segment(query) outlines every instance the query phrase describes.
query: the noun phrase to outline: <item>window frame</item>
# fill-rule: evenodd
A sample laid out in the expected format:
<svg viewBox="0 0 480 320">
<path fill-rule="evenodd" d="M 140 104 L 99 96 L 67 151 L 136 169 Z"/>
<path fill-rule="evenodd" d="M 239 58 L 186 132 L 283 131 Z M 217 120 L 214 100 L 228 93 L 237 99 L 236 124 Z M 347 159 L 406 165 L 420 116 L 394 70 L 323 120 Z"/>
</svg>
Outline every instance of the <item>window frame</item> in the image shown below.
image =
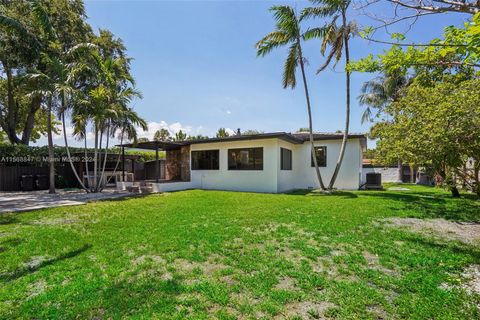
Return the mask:
<svg viewBox="0 0 480 320">
<path fill-rule="evenodd" d="M 262 147 L 245 147 L 243 148 L 232 148 L 227 150 L 227 169 L 230 171 L 263 171 L 264 169 L 264 148 Z M 253 160 L 254 158 L 253 168 L 232 168 L 230 164 L 231 162 L 231 153 L 235 151 L 243 151 L 246 150 L 253 151 Z M 261 163 L 257 167 L 255 151 L 261 150 Z"/>
<path fill-rule="evenodd" d="M 293 154 L 292 150 L 286 148 L 280 147 L 280 170 L 285 171 L 291 171 L 293 166 L 293 159 L 292 161 Z M 289 154 L 289 161 L 288 166 L 285 166 L 284 159 L 284 152 L 290 153 Z"/>
<path fill-rule="evenodd" d="M 315 154 L 317 157 L 317 161 L 318 167 L 327 167 L 327 146 L 314 146 Z M 321 149 L 319 148 L 323 148 L 324 152 L 324 157 L 323 161 L 319 161 L 317 154 L 317 149 Z M 315 167 L 312 154 L 311 156 L 310 154 L 311 162 L 311 167 Z"/>
<path fill-rule="evenodd" d="M 215 171 L 220 170 L 220 150 L 218 149 L 209 149 L 207 150 L 192 150 L 191 153 L 191 163 L 190 167 L 192 171 L 206 171 L 210 170 L 211 171 Z M 216 168 L 210 168 L 206 169 L 200 168 L 194 168 L 194 162 L 193 158 L 194 153 L 200 153 L 203 152 L 203 153 L 210 152 L 216 152 L 217 156 L 217 164 Z"/>
</svg>

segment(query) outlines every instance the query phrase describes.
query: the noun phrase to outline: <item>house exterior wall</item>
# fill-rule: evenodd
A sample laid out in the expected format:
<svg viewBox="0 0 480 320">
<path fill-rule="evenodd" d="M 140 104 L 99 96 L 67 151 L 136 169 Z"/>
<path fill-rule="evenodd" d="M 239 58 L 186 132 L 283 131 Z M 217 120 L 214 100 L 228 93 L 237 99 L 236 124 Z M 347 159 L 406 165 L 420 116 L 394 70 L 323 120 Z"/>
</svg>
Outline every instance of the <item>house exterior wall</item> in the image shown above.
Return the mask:
<svg viewBox="0 0 480 320">
<path fill-rule="evenodd" d="M 191 144 L 191 151 L 202 150 L 219 150 L 219 170 L 191 170 L 191 178 L 196 187 L 202 189 L 211 189 L 241 191 L 245 191 L 277 193 L 277 153 L 278 146 L 277 139 L 263 139 L 261 140 L 251 140 L 224 142 L 219 142 L 196 144 Z M 257 147 L 263 147 L 263 151 L 264 163 L 263 170 L 228 170 L 228 149 L 239 148 L 254 148 Z"/>
<path fill-rule="evenodd" d="M 311 165 L 311 151 L 309 142 L 301 144 L 294 144 L 278 139 L 264 139 L 260 140 L 252 140 L 191 144 L 191 151 L 202 150 L 219 150 L 219 170 L 191 170 L 191 179 L 194 186 L 201 189 L 212 189 L 277 193 L 297 189 L 319 188 L 315 170 Z M 335 184 L 337 189 L 358 189 L 360 183 L 362 163 L 362 151 L 359 139 L 349 139 L 345 153 L 342 166 Z M 228 170 L 228 149 L 239 148 L 253 148 L 263 146 L 264 162 L 263 170 Z M 333 173 L 340 150 L 341 140 L 323 140 L 314 142 L 316 146 L 327 146 L 327 166 L 320 169 L 324 181 L 327 185 Z M 292 170 L 281 170 L 280 148 L 292 149 Z"/>
<path fill-rule="evenodd" d="M 362 165 L 362 151 L 359 139 L 349 139 L 346 148 L 341 168 L 338 174 L 335 184 L 335 188 L 340 189 L 353 190 L 358 189 L 360 182 L 360 177 Z M 293 166 L 294 174 L 291 182 L 290 189 L 303 189 L 314 188 L 320 188 L 314 167 L 311 166 L 311 149 L 309 141 L 300 145 L 296 145 L 293 154 Z M 341 144 L 341 140 L 323 140 L 314 142 L 314 146 L 325 146 L 327 151 L 327 163 L 326 167 L 320 167 L 320 171 L 324 184 L 327 185 L 332 177 L 340 151 Z"/>
</svg>

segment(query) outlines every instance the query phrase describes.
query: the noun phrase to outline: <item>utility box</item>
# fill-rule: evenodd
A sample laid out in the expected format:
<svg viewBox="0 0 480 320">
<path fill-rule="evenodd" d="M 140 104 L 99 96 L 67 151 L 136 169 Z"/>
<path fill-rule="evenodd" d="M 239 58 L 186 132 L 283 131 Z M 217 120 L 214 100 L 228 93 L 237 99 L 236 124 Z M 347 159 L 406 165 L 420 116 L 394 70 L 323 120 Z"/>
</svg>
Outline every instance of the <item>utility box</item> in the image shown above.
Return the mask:
<svg viewBox="0 0 480 320">
<path fill-rule="evenodd" d="M 376 173 L 372 172 L 366 174 L 366 181 L 365 188 L 368 189 L 379 189 L 377 190 L 383 189 L 382 184 L 381 174 L 380 173 Z"/>
</svg>

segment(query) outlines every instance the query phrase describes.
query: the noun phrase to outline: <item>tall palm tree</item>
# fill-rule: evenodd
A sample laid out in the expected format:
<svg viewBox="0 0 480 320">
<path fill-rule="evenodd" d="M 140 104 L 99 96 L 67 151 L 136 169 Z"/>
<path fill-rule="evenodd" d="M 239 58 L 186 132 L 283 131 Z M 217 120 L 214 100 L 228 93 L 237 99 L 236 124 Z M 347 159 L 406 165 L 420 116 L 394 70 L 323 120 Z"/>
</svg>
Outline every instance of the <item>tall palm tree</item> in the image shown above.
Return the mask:
<svg viewBox="0 0 480 320">
<path fill-rule="evenodd" d="M 361 93 L 357 98 L 361 106 L 367 106 L 362 116 L 362 123 L 369 121 L 372 122 L 382 114 L 386 106 L 398 100 L 401 96 L 402 90 L 409 85 L 411 79 L 399 72 L 392 73 L 388 73 L 366 82 L 362 86 Z M 403 163 L 402 159 L 398 159 L 397 166 L 398 170 L 397 175 L 397 182 L 403 182 Z M 413 171 L 411 167 L 411 174 Z"/>
<path fill-rule="evenodd" d="M 321 189 L 324 190 L 325 188 L 318 165 L 314 145 L 313 129 L 311 107 L 308 85 L 305 73 L 305 60 L 303 56 L 301 43 L 305 37 L 300 28 L 300 20 L 293 8 L 289 6 L 274 6 L 269 9 L 273 12 L 276 23 L 276 29 L 267 35 L 256 44 L 257 52 L 257 56 L 264 56 L 270 53 L 272 50 L 280 47 L 289 46 L 288 55 L 284 64 L 283 77 L 283 88 L 295 88 L 297 83 L 296 78 L 297 67 L 300 66 L 306 100 L 309 126 L 309 135 L 311 147 L 311 152 L 318 181 Z"/>
<path fill-rule="evenodd" d="M 333 189 L 340 169 L 342 164 L 348 138 L 350 119 L 350 72 L 347 67 L 350 61 L 349 39 L 356 34 L 357 30 L 355 22 L 347 21 L 347 13 L 351 0 L 311 0 L 312 3 L 318 6 L 306 8 L 302 11 L 301 18 L 327 18 L 332 19 L 321 29 L 322 32 L 307 33 L 306 40 L 317 38 L 321 38 L 322 41 L 321 52 L 323 56 L 329 47 L 329 53 L 327 54 L 325 63 L 318 69 L 317 74 L 324 70 L 331 64 L 332 60 L 335 60 L 335 65 L 341 59 L 343 51 L 345 56 L 346 94 L 345 128 L 343 132 L 342 144 L 336 166 L 327 189 Z M 337 26 L 337 20 L 341 17 L 341 24 Z"/>
</svg>

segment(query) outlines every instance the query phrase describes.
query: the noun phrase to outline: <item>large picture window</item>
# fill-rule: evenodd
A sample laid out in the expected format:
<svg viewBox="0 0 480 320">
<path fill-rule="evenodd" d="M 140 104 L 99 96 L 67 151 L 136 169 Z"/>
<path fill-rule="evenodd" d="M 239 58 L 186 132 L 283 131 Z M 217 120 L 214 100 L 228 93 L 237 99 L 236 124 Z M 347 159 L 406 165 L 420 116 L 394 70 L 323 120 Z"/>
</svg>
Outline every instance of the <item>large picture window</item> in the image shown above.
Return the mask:
<svg viewBox="0 0 480 320">
<path fill-rule="evenodd" d="M 288 149 L 284 148 L 280 148 L 281 152 L 281 170 L 292 170 L 292 151 Z"/>
<path fill-rule="evenodd" d="M 321 167 L 326 167 L 327 165 L 327 147 L 325 146 L 318 146 L 320 147 L 315 147 L 315 153 L 317 161 L 318 166 Z M 311 157 L 311 166 L 314 167 L 314 164 L 313 157 Z"/>
<path fill-rule="evenodd" d="M 192 160 L 191 164 L 192 170 L 219 170 L 219 150 L 203 150 L 201 151 L 192 151 L 191 156 L 192 156 Z"/>
<path fill-rule="evenodd" d="M 239 149 L 228 149 L 228 170 L 263 170 L 263 148 L 243 148 Z"/>
</svg>

